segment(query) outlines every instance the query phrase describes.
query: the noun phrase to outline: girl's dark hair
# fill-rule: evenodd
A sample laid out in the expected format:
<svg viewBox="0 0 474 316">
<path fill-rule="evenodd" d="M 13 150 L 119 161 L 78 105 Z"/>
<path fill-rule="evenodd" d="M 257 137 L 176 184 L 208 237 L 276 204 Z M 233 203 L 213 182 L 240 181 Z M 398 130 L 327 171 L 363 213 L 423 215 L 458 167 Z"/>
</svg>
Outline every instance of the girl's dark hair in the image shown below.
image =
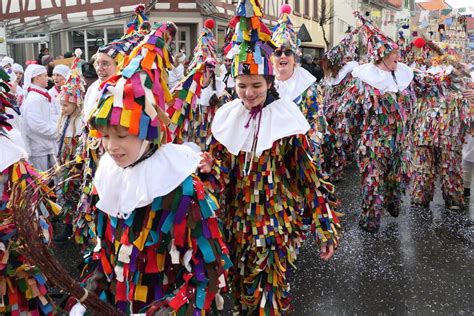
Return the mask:
<svg viewBox="0 0 474 316">
<path fill-rule="evenodd" d="M 280 98 L 279 94 L 276 89 L 274 82 L 275 80 L 275 76 L 265 75 L 264 76 L 264 77 L 267 83 L 270 87 L 268 94 L 272 96 L 274 100 L 276 100 Z"/>
</svg>

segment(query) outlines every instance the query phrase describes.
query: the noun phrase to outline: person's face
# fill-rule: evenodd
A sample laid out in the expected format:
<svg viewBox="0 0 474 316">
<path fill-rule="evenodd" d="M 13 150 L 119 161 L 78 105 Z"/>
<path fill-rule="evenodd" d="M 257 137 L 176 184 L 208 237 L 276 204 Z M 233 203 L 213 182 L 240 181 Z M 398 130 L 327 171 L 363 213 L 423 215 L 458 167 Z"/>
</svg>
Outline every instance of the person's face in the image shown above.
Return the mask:
<svg viewBox="0 0 474 316">
<path fill-rule="evenodd" d="M 264 76 L 260 75 L 239 75 L 236 79 L 236 92 L 238 96 L 243 102 L 244 106 L 249 110 L 256 107 L 263 106 L 267 96 L 267 91 L 270 87 L 267 82 Z"/>
<path fill-rule="evenodd" d="M 343 60 L 344 63 L 347 63 L 352 61 L 352 57 L 350 56 L 345 56 Z"/>
<path fill-rule="evenodd" d="M 290 48 L 286 47 L 281 47 L 276 50 L 273 54 L 274 58 L 273 60 L 277 79 L 279 80 L 283 80 L 281 77 L 288 79 L 287 77 L 292 75 L 294 70 L 295 62 L 295 56 L 293 52 Z"/>
<path fill-rule="evenodd" d="M 21 83 L 20 82 L 23 77 L 23 72 L 17 71 L 14 72 L 17 77 L 16 80 L 17 83 Z"/>
<path fill-rule="evenodd" d="M 215 66 L 211 64 L 206 64 L 205 67 L 207 76 L 208 76 L 212 75 L 215 71 Z"/>
<path fill-rule="evenodd" d="M 76 105 L 73 103 L 62 100 L 61 103 L 61 113 L 66 116 L 70 116 L 71 115 L 75 112 L 76 108 Z"/>
<path fill-rule="evenodd" d="M 384 62 L 387 68 L 389 68 L 389 70 L 394 71 L 396 70 L 399 56 L 398 57 L 398 52 L 399 51 L 395 50 L 388 55 L 383 58 L 383 62 Z"/>
<path fill-rule="evenodd" d="M 108 55 L 104 53 L 98 53 L 97 56 L 96 60 L 94 64 L 96 71 L 100 81 L 104 81 L 116 73 L 116 63 L 114 59 Z"/>
<path fill-rule="evenodd" d="M 224 63 L 225 63 L 226 70 L 229 71 L 231 70 L 232 63 L 232 59 L 225 59 Z"/>
<path fill-rule="evenodd" d="M 49 55 L 49 49 L 46 48 L 45 50 L 44 48 L 43 55 Z"/>
<path fill-rule="evenodd" d="M 65 77 L 59 74 L 53 73 L 52 77 L 55 85 L 59 87 L 60 87 L 64 84 L 66 79 L 64 78 Z"/>
<path fill-rule="evenodd" d="M 116 126 L 112 127 L 109 126 L 102 131 L 102 138 L 105 150 L 112 158 L 118 166 L 123 168 L 128 166 L 138 160 L 140 151 L 143 141 L 137 136 L 129 134 L 128 129 L 124 127 L 120 126 Z"/>
<path fill-rule="evenodd" d="M 48 80 L 49 80 L 47 73 L 43 73 L 43 74 L 37 76 L 33 78 L 33 81 L 32 81 L 34 84 L 43 88 L 47 88 L 48 84 Z"/>
</svg>

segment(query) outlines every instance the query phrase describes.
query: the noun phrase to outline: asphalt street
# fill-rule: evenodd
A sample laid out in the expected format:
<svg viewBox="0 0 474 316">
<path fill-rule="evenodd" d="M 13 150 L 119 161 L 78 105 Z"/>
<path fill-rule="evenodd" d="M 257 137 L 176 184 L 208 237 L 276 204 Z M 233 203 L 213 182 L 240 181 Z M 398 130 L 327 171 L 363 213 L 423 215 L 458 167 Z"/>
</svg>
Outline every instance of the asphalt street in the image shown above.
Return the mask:
<svg viewBox="0 0 474 316">
<path fill-rule="evenodd" d="M 312 239 L 307 240 L 301 250 L 291 282 L 291 292 L 293 296 L 292 315 L 472 315 L 474 311 L 474 258 L 473 254 L 474 230 L 474 203 L 470 202 L 469 209 L 462 211 L 452 211 L 445 209 L 438 184 L 434 200 L 429 209 L 411 208 L 408 195 L 404 200 L 403 208 L 398 218 L 393 218 L 386 214 L 382 219 L 382 226 L 379 232 L 373 235 L 363 231 L 358 227 L 358 217 L 360 204 L 359 187 L 359 178 L 357 169 L 354 164 L 346 170 L 344 180 L 336 184 L 337 194 L 341 202 L 343 233 L 341 244 L 332 260 L 324 262 L 319 259 L 319 252 Z M 55 254 L 75 278 L 79 277 L 77 266 L 80 260 L 79 249 L 71 240 L 55 247 Z M 227 296 L 225 315 L 231 314 L 230 300 Z"/>
</svg>

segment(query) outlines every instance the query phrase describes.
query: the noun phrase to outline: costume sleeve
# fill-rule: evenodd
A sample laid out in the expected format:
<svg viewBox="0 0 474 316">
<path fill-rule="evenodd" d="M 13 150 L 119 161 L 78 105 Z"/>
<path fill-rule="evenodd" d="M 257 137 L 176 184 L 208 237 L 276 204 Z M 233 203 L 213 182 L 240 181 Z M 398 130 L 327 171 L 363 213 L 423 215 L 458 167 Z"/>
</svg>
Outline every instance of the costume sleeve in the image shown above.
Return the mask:
<svg viewBox="0 0 474 316">
<path fill-rule="evenodd" d="M 232 166 L 234 165 L 235 157 L 227 151 L 225 147 L 213 138 L 210 144 L 209 148 L 209 152 L 214 159 L 214 163 L 210 174 L 206 175 L 205 184 L 207 188 L 217 196 L 220 196 L 225 194 L 228 188 L 230 182 L 230 178 L 232 173 Z M 221 201 L 224 199 L 220 199 Z"/>
<path fill-rule="evenodd" d="M 17 211 L 15 207 L 24 203 L 32 204 L 39 203 L 35 213 L 30 215 L 41 229 L 42 235 L 37 237 L 47 244 L 51 241 L 52 233 L 52 226 L 49 219 L 52 214 L 58 214 L 60 210 L 59 206 L 51 201 L 52 193 L 45 180 L 40 178 L 39 174 L 27 163 L 23 161 L 19 161 L 0 173 L 0 211 L 1 216 L 0 225 L 0 243 L 2 263 L 0 270 L 1 275 L 0 286 L 8 289 L 8 294 L 2 293 L 3 304 L 0 310 L 2 314 L 43 314 L 53 313 L 55 308 L 53 300 L 47 295 L 48 287 L 46 278 L 40 270 L 31 262 L 25 256 L 17 234 L 17 223 L 13 214 Z M 35 193 L 29 200 L 25 201 L 30 196 L 26 196 L 27 188 L 34 189 Z M 1 178 L 7 179 L 2 187 Z M 20 300 L 23 304 L 17 304 Z"/>
<path fill-rule="evenodd" d="M 43 102 L 39 102 L 39 104 L 34 104 L 28 107 L 28 114 L 26 119 L 29 129 L 29 133 L 34 134 L 38 136 L 43 137 L 50 139 L 55 139 L 57 132 L 57 127 L 56 123 L 49 119 L 50 115 L 49 114 L 48 105 Z"/>
<path fill-rule="evenodd" d="M 303 220 L 306 225 L 309 225 L 310 229 L 314 236 L 317 243 L 322 246 L 334 244 L 338 244 L 340 230 L 341 228 L 338 216 L 339 214 L 335 211 L 336 201 L 333 195 L 334 189 L 333 185 L 326 181 L 318 172 L 315 164 L 310 157 L 310 144 L 306 135 L 297 135 L 290 137 L 285 146 L 285 160 L 288 171 L 296 181 L 298 190 L 304 198 L 303 206 Z"/>
</svg>

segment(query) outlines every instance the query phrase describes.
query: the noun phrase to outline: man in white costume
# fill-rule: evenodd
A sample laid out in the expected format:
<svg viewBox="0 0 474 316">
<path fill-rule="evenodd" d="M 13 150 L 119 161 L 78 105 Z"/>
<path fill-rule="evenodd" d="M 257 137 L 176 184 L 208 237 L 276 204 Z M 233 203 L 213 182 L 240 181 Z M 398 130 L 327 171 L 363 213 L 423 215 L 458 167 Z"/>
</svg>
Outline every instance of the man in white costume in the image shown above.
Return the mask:
<svg viewBox="0 0 474 316">
<path fill-rule="evenodd" d="M 25 72 L 25 76 L 24 87 L 28 93 L 26 98 L 22 107 L 22 132 L 25 138 L 26 145 L 30 161 L 34 167 L 41 171 L 47 170 L 54 166 L 55 162 L 57 126 L 57 115 L 51 97 L 46 89 L 48 82 L 47 70 L 44 66 L 34 64 L 28 66 Z"/>
</svg>

